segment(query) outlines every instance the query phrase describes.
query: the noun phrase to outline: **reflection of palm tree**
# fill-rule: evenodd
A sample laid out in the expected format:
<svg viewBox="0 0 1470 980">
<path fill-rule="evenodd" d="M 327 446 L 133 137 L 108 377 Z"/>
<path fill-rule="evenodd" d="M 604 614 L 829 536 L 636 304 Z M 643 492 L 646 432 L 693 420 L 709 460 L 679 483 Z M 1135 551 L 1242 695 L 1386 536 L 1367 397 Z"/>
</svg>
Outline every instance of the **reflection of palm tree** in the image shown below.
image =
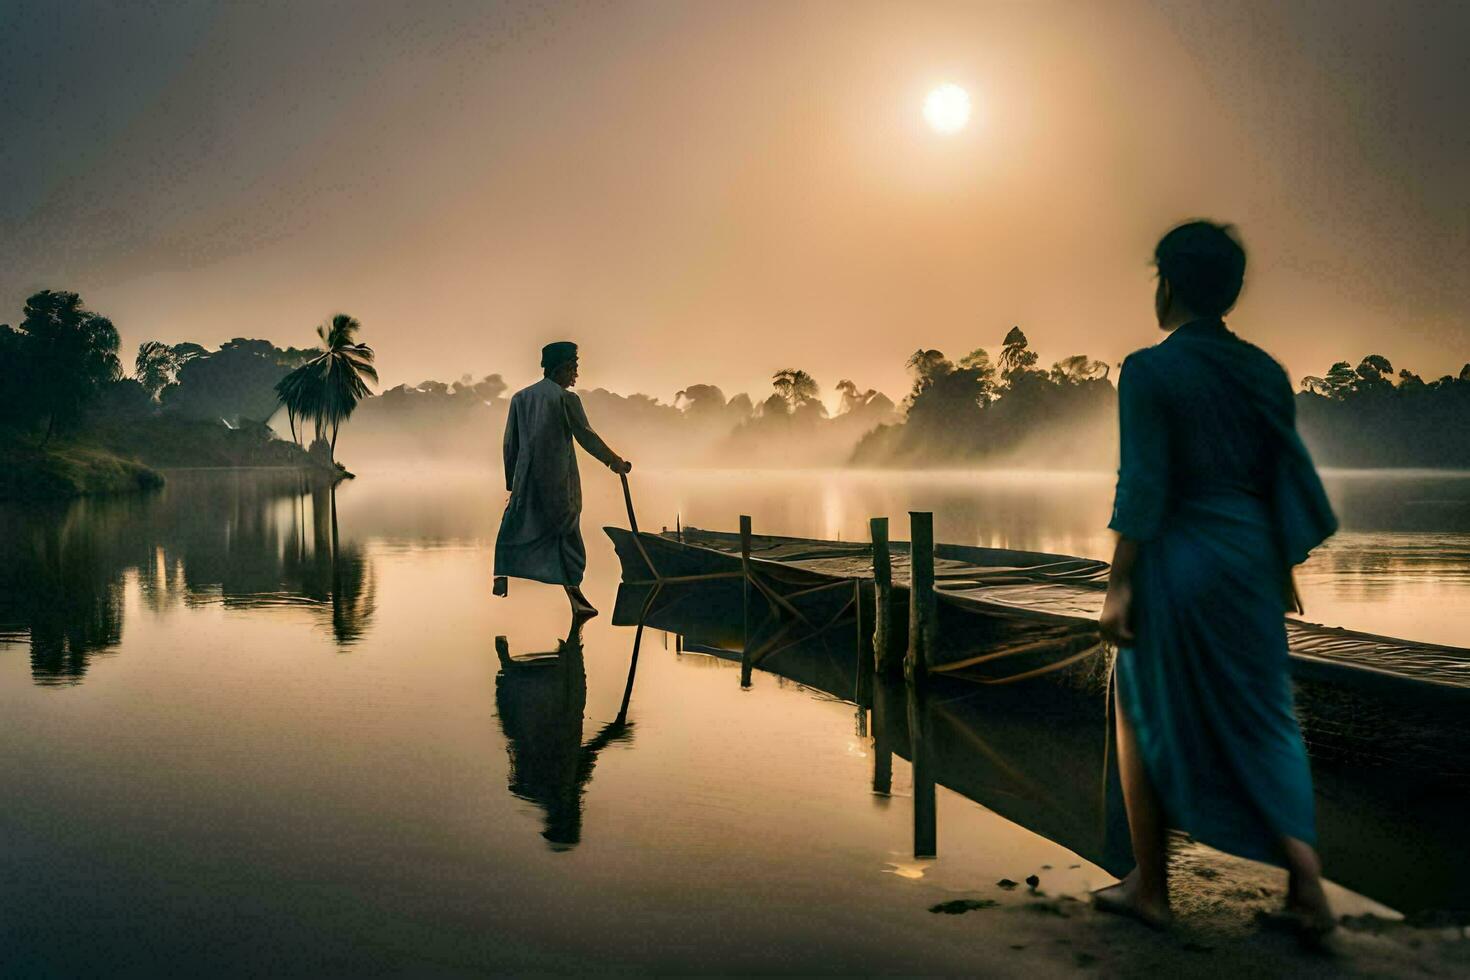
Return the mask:
<svg viewBox="0 0 1470 980">
<path fill-rule="evenodd" d="M 165 490 L 158 495 L 87 498 L 55 507 L 0 507 L 0 642 L 29 641 L 34 681 L 44 685 L 76 684 L 83 680 L 93 657 L 121 643 L 127 575 L 134 571 L 141 604 L 152 611 L 217 602 L 234 609 L 304 607 L 316 614 L 341 645 L 351 644 L 366 635 L 375 612 L 375 579 L 371 562 L 361 547 L 337 532 L 334 494 L 327 480 L 317 479 L 309 489 L 298 472 L 265 471 L 247 474 L 173 474 Z M 300 501 L 302 510 L 281 506 L 285 501 Z"/>
<path fill-rule="evenodd" d="M 344 645 L 354 642 L 362 637 L 375 610 L 375 583 L 370 566 L 359 548 L 342 549 L 339 539 L 335 484 L 330 489 L 331 528 L 332 608 L 333 633 L 338 643 Z"/>
<path fill-rule="evenodd" d="M 582 724 L 586 701 L 586 678 L 580 622 L 574 621 L 568 635 L 553 652 L 512 659 L 505 636 L 495 638 L 501 669 L 496 679 L 496 706 L 510 759 L 509 789 L 512 794 L 535 804 L 545 811 L 544 837 L 553 849 L 568 850 L 580 842 L 584 793 L 601 750 L 611 743 L 631 740 L 632 732 L 624 711 L 586 743 L 582 743 Z"/>
<path fill-rule="evenodd" d="M 340 424 L 348 419 L 363 397 L 371 393 L 366 380 L 377 381 L 373 349 L 355 340 L 360 324 L 356 319 L 345 314 L 336 314 L 329 323 L 318 328 L 321 345 L 320 353 L 282 379 L 276 386 L 276 392 L 293 422 L 294 437 L 294 419 L 311 419 L 318 438 L 325 431 L 330 431 L 329 448 L 330 458 L 335 462 L 335 448 Z"/>
<path fill-rule="evenodd" d="M 311 553 L 306 555 L 301 548 L 294 557 L 299 591 L 305 597 L 324 604 L 330 603 L 332 633 L 339 644 L 348 645 L 362 638 L 375 611 L 375 581 L 370 563 L 358 545 L 343 545 L 338 526 L 335 485 L 318 479 L 310 484 L 312 539 Z"/>
</svg>

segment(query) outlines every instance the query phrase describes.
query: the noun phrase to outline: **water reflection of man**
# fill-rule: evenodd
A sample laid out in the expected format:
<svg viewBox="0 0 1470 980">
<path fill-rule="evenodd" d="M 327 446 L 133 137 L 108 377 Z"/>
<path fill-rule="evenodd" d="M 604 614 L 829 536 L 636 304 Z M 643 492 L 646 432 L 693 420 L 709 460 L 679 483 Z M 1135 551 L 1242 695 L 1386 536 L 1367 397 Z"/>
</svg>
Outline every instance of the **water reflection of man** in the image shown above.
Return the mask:
<svg viewBox="0 0 1470 980">
<path fill-rule="evenodd" d="M 555 651 L 512 659 L 505 636 L 495 638 L 501 669 L 496 679 L 496 705 L 510 760 L 509 791 L 545 810 L 544 837 L 555 850 L 571 849 L 580 841 L 584 791 L 591 778 L 598 754 L 607 744 L 631 738 L 631 727 L 621 718 L 605 726 L 591 741 L 581 742 L 587 689 L 580 620 L 574 620 L 571 631 Z"/>
<path fill-rule="evenodd" d="M 495 552 L 494 594 L 506 595 L 508 576 L 564 586 L 575 616 L 592 616 L 597 612 L 579 589 L 586 566 L 586 551 L 580 531 L 582 495 L 573 440 L 616 473 L 626 474 L 632 465 L 613 452 L 591 427 L 580 400 L 571 388 L 578 376 L 579 364 L 575 343 L 559 342 L 547 345 L 542 352 L 543 379 L 517 392 L 511 400 L 504 438 L 505 483 L 511 494 L 498 534 Z"/>
</svg>

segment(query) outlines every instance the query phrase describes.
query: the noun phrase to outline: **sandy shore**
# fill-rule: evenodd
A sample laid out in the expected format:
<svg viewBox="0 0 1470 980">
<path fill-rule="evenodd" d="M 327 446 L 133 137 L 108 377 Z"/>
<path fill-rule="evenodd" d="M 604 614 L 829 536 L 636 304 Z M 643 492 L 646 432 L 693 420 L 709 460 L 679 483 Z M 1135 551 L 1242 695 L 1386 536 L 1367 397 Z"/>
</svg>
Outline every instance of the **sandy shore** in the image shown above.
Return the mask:
<svg viewBox="0 0 1470 980">
<path fill-rule="evenodd" d="M 934 914 L 953 919 L 954 930 L 974 930 L 976 947 L 985 951 L 977 973 L 996 967 L 1014 975 L 1075 975 L 1080 972 L 1129 977 L 1221 976 L 1242 977 L 1442 977 L 1470 975 L 1470 927 L 1449 922 L 1408 924 L 1399 916 L 1341 888 L 1331 889 L 1335 907 L 1345 918 L 1326 951 L 1305 949 L 1295 936 L 1261 920 L 1261 913 L 1279 910 L 1284 901 L 1285 873 L 1188 844 L 1176 852 L 1170 866 L 1176 924 L 1167 932 L 1155 932 L 1135 922 L 1093 910 L 1086 894 L 1048 894 L 1045 869 L 1018 869 L 1014 887 L 1001 883 L 956 898 L 957 904 L 972 900 L 971 911 Z M 1024 883 L 1030 874 L 1040 879 L 1034 888 Z M 997 945 L 1009 950 L 1009 957 L 997 955 Z"/>
</svg>

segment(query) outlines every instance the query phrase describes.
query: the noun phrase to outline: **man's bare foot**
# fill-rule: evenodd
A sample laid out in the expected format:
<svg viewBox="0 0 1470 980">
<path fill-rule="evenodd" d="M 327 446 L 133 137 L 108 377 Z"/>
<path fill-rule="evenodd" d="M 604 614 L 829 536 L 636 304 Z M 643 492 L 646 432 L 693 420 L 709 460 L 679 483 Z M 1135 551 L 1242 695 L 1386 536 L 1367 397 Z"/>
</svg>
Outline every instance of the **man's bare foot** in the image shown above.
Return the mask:
<svg viewBox="0 0 1470 980">
<path fill-rule="evenodd" d="M 1335 931 L 1337 924 L 1322 883 L 1320 861 L 1313 848 L 1298 840 L 1287 838 L 1283 844 L 1290 871 L 1284 912 L 1269 917 L 1274 920 L 1272 924 L 1287 926 L 1294 931 L 1305 945 L 1320 949 L 1327 949 L 1326 939 Z"/>
<path fill-rule="evenodd" d="M 1133 918 L 1154 929 L 1167 929 L 1172 922 L 1172 916 L 1166 897 L 1161 901 L 1157 900 L 1144 901 L 1139 894 L 1140 889 L 1137 869 L 1117 884 L 1091 892 L 1094 907 L 1101 911 Z"/>
<path fill-rule="evenodd" d="M 1284 913 L 1294 920 L 1301 939 L 1309 945 L 1321 946 L 1323 942 L 1338 926 L 1319 877 L 1308 881 L 1291 881 Z"/>
<path fill-rule="evenodd" d="M 573 586 L 566 586 L 566 592 L 575 618 L 582 619 L 590 618 L 598 615 L 598 611 L 578 588 Z"/>
</svg>

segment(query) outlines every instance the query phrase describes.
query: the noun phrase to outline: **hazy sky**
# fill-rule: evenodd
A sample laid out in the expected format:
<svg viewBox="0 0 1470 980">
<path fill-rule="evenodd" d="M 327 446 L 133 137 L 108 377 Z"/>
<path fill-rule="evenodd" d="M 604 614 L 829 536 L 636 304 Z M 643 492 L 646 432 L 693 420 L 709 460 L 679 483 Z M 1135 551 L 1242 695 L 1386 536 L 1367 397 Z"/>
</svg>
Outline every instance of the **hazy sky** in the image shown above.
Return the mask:
<svg viewBox="0 0 1470 980">
<path fill-rule="evenodd" d="M 119 324 L 128 361 L 141 340 L 216 342 L 243 335 L 303 346 L 321 319 L 341 309 L 360 317 L 387 384 L 501 371 L 514 385 L 534 379 L 540 344 L 567 336 L 583 344 L 583 384 L 664 397 L 695 381 L 759 392 L 777 367 L 806 367 L 830 390 L 841 377 L 902 394 L 904 357 L 922 344 L 957 356 L 1021 324 L 1046 363 L 1076 351 L 1111 361 L 1152 340 L 1150 251 L 1160 232 L 1197 214 L 1236 222 L 1252 256 L 1247 291 L 1231 325 L 1280 357 L 1295 377 L 1374 350 L 1432 377 L 1470 361 L 1470 4 L 1385 2 L 1021 3 L 505 3 L 465 2 L 214 4 L 5 0 L 0 14 L 0 321 L 16 322 L 24 296 L 41 287 L 73 289 Z M 920 116 L 924 93 L 944 81 L 969 89 L 977 115 L 958 136 L 933 133 Z"/>
</svg>

